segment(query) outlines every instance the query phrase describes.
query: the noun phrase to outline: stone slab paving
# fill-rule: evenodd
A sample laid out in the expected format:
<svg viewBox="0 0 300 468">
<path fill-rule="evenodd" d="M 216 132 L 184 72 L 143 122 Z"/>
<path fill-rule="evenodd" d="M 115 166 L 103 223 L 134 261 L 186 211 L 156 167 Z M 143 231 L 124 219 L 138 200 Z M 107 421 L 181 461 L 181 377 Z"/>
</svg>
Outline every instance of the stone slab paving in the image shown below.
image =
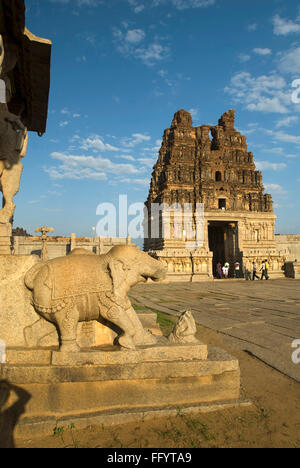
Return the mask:
<svg viewBox="0 0 300 468">
<path fill-rule="evenodd" d="M 222 333 L 230 344 L 240 349 L 247 351 L 281 372 L 300 382 L 300 364 L 292 363 L 292 354 L 295 350 L 292 346 L 292 342 L 296 339 L 300 340 L 300 280 L 286 279 L 264 281 L 220 281 L 192 283 L 149 284 L 139 285 L 132 289 L 131 298 L 135 304 L 178 316 L 183 309 L 191 308 L 196 321 L 199 324 Z"/>
</svg>

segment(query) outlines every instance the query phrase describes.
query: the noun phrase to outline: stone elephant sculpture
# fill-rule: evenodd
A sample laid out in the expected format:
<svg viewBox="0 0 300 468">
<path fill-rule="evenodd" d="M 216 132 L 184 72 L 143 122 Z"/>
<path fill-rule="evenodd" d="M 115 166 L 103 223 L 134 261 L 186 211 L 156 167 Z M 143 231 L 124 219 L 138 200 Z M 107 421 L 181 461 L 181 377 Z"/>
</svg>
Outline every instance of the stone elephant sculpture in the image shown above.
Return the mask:
<svg viewBox="0 0 300 468">
<path fill-rule="evenodd" d="M 79 322 L 95 320 L 103 318 L 118 326 L 123 332 L 118 339 L 120 347 L 134 350 L 136 345 L 150 345 L 156 342 L 155 337 L 144 329 L 128 298 L 128 294 L 131 287 L 150 278 L 155 281 L 159 281 L 165 278 L 165 268 L 161 262 L 151 257 L 134 246 L 115 246 L 107 254 L 98 256 L 77 249 L 66 257 L 62 257 L 39 263 L 29 270 L 25 276 L 25 286 L 32 291 L 32 303 L 37 313 L 48 321 L 54 323 L 58 328 L 60 335 L 60 352 L 74 352 L 80 349 L 76 343 L 77 327 Z"/>
</svg>

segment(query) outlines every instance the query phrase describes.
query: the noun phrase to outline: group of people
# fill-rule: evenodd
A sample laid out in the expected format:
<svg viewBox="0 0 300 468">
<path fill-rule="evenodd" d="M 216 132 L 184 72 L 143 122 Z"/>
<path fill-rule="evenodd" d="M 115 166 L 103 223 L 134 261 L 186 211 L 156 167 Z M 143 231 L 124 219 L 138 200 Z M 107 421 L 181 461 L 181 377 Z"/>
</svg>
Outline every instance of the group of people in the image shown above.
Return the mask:
<svg viewBox="0 0 300 468">
<path fill-rule="evenodd" d="M 252 262 L 252 273 L 245 268 L 245 275 L 244 275 L 247 280 L 251 280 L 255 281 L 255 279 L 263 280 L 265 278 L 267 281 L 269 278 L 268 272 L 269 266 L 267 259 L 262 262 L 261 267 L 259 271 L 261 272 L 261 277 L 258 276 L 258 268 L 256 262 Z M 217 271 L 216 271 L 218 279 L 228 279 L 229 275 L 230 264 L 226 261 L 223 266 L 221 262 L 218 262 L 217 265 Z M 238 280 L 241 276 L 241 266 L 239 262 L 235 262 L 234 267 L 234 275 Z"/>
</svg>

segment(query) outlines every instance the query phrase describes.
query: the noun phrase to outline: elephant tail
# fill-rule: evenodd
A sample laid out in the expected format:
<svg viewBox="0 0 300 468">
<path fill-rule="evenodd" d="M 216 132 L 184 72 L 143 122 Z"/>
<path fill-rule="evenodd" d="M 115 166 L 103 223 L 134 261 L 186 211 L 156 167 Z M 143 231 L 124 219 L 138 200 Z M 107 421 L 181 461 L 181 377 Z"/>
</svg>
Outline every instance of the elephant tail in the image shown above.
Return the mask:
<svg viewBox="0 0 300 468">
<path fill-rule="evenodd" d="M 33 290 L 34 286 L 34 281 L 36 277 L 40 270 L 45 264 L 44 262 L 40 262 L 32 267 L 26 274 L 24 280 L 26 286 L 29 290 Z"/>
</svg>

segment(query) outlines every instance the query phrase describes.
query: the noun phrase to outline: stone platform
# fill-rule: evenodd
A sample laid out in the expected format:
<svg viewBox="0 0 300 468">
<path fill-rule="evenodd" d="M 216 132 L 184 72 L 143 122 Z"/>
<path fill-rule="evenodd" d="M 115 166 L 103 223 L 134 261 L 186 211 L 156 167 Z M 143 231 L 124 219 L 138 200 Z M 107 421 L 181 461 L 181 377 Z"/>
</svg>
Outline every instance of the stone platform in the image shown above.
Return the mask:
<svg viewBox="0 0 300 468">
<path fill-rule="evenodd" d="M 52 434 L 54 427 L 74 423 L 77 428 L 93 424 L 115 424 L 141 418 L 143 414 L 153 417 L 171 414 L 180 409 L 187 411 L 207 411 L 240 404 L 240 373 L 238 361 L 218 348 L 207 349 L 206 345 L 167 345 L 166 339 L 160 338 L 158 345 L 146 348 L 139 348 L 135 351 L 125 351 L 104 349 L 70 355 L 49 350 L 7 350 L 8 363 L 0 366 L 0 382 L 6 381 L 12 384 L 8 407 L 16 406 L 16 395 L 22 401 L 22 395 L 26 396 L 24 411 L 17 424 L 15 435 L 21 437 L 32 437 L 44 434 Z"/>
</svg>

